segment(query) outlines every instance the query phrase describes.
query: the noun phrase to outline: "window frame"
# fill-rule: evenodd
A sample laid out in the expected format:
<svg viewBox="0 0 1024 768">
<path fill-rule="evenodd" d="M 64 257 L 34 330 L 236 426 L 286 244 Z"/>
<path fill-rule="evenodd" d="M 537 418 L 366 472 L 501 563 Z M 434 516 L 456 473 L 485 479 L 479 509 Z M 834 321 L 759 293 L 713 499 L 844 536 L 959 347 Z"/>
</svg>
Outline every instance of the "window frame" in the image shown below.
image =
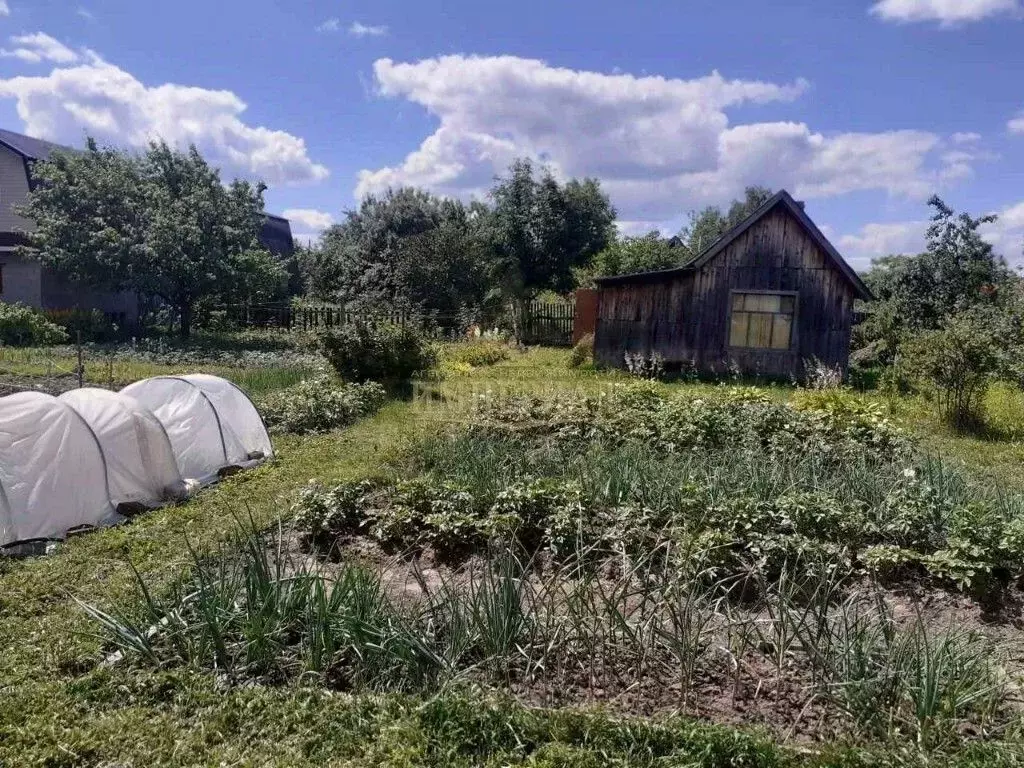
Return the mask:
<svg viewBox="0 0 1024 768">
<path fill-rule="evenodd" d="M 750 350 L 780 353 L 790 353 L 796 348 L 797 336 L 797 320 L 799 312 L 799 292 L 795 290 L 753 289 L 734 288 L 729 291 L 726 331 L 727 335 L 726 347 L 730 350 Z M 793 298 L 793 309 L 791 317 L 791 323 L 789 345 L 785 348 L 776 348 L 769 346 L 735 346 L 731 343 L 732 337 L 732 325 L 734 298 L 738 294 L 745 295 L 749 294 L 768 295 Z M 759 313 L 746 310 L 739 310 L 753 314 L 769 314 L 773 316 L 781 313 Z"/>
</svg>

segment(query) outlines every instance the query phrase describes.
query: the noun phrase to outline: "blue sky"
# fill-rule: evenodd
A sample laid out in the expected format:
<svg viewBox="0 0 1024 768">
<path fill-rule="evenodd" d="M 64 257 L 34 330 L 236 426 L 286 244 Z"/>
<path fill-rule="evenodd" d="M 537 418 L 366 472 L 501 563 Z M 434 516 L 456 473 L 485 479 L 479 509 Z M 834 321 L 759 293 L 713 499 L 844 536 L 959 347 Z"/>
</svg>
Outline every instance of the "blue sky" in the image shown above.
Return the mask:
<svg viewBox="0 0 1024 768">
<path fill-rule="evenodd" d="M 311 234 L 355 205 L 359 194 L 411 183 L 465 198 L 484 195 L 492 177 L 518 155 L 542 159 L 561 175 L 597 175 L 613 198 L 624 231 L 677 230 L 694 208 L 727 201 L 750 183 L 789 188 L 855 266 L 864 268 L 872 256 L 919 249 L 927 213 L 924 202 L 934 190 L 957 208 L 1003 215 L 985 234 L 1013 261 L 1021 262 L 1024 228 L 1024 0 L 802 0 L 771 5 L 745 0 L 676 2 L 463 2 L 214 0 L 162 3 L 121 0 L 0 0 L 0 125 L 78 146 L 87 132 L 107 143 L 136 147 L 155 135 L 183 145 L 193 141 L 225 174 L 266 178 L 268 209 L 289 212 L 295 233 Z"/>
</svg>

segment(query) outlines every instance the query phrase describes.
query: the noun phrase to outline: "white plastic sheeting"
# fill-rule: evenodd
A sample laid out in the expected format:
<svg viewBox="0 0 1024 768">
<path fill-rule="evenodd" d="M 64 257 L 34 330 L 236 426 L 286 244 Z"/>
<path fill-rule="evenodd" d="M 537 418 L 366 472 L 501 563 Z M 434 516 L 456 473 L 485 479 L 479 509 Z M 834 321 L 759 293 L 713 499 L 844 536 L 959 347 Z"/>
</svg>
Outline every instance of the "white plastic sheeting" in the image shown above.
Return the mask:
<svg viewBox="0 0 1024 768">
<path fill-rule="evenodd" d="M 191 374 L 181 377 L 200 389 L 207 397 L 217 411 L 227 459 L 230 464 L 241 464 L 252 460 L 270 458 L 273 453 L 272 443 L 261 416 L 252 402 L 244 392 L 232 383 L 222 378 L 206 374 Z"/>
<path fill-rule="evenodd" d="M 125 519 L 116 512 L 121 505 L 150 507 L 184 495 L 201 484 L 213 481 L 225 467 L 248 467 L 273 455 L 272 445 L 259 413 L 245 394 L 226 379 L 198 374 L 178 377 L 158 377 L 138 382 L 117 393 L 87 388 L 66 393 L 59 398 L 33 392 L 0 397 L 0 546 L 40 539 L 63 539 L 71 528 L 109 524 Z"/>
<path fill-rule="evenodd" d="M 150 507 L 185 496 L 187 487 L 181 475 L 169 440 L 160 421 L 137 401 L 127 395 L 94 388 L 83 388 L 64 393 L 59 399 L 72 407 L 89 424 L 104 453 L 110 498 L 116 509 L 122 505 L 139 505 Z"/>
<path fill-rule="evenodd" d="M 139 381 L 121 390 L 121 394 L 133 397 L 158 418 L 167 433 L 182 476 L 208 482 L 224 467 L 243 465 L 272 456 L 271 441 L 258 411 L 243 392 L 225 379 L 205 374 L 193 374 L 185 376 L 162 376 Z"/>
<path fill-rule="evenodd" d="M 39 538 L 63 538 L 68 530 L 83 525 L 100 525 L 118 520 L 108 492 L 103 453 L 96 437 L 88 425 L 76 411 L 58 399 L 42 393 L 26 392 L 0 398 L 0 545 Z"/>
<path fill-rule="evenodd" d="M 228 464 L 217 413 L 209 399 L 194 385 L 179 377 L 154 377 L 137 382 L 121 390 L 121 394 L 130 396 L 153 413 L 163 426 L 168 436 L 181 476 L 207 482 L 214 478 L 218 470 Z"/>
</svg>

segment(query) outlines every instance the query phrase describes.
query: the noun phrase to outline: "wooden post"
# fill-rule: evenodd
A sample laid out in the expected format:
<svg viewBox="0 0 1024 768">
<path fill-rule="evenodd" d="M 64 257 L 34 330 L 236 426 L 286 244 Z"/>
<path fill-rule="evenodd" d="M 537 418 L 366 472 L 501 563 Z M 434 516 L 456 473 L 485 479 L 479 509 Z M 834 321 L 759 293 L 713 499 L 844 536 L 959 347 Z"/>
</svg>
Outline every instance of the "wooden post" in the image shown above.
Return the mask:
<svg viewBox="0 0 1024 768">
<path fill-rule="evenodd" d="M 77 333 L 77 376 L 78 388 L 82 388 L 84 385 L 83 351 L 81 337 L 81 332 L 80 329 Z"/>
<path fill-rule="evenodd" d="M 594 334 L 596 330 L 597 308 L 597 291 L 593 289 L 576 289 L 574 299 L 574 314 L 572 326 L 572 341 L 574 345 L 579 342 L 582 337 L 588 334 Z"/>
</svg>

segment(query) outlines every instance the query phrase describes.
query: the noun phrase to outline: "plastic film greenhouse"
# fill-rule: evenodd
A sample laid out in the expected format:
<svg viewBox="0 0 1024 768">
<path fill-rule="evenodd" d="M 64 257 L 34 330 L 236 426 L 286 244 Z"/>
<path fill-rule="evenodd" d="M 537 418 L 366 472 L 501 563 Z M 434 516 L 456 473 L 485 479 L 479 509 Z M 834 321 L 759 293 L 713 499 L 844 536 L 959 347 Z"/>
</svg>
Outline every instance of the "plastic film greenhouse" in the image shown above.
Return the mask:
<svg viewBox="0 0 1024 768">
<path fill-rule="evenodd" d="M 114 524 L 139 511 L 186 498 L 193 490 L 217 480 L 225 472 L 255 465 L 273 455 L 272 444 L 258 411 L 243 391 L 226 380 L 213 376 L 199 374 L 176 377 L 158 377 L 136 382 L 118 393 L 92 388 L 75 389 L 57 398 L 33 391 L 0 397 L 0 545 L 62 539 L 72 530 Z"/>
</svg>

